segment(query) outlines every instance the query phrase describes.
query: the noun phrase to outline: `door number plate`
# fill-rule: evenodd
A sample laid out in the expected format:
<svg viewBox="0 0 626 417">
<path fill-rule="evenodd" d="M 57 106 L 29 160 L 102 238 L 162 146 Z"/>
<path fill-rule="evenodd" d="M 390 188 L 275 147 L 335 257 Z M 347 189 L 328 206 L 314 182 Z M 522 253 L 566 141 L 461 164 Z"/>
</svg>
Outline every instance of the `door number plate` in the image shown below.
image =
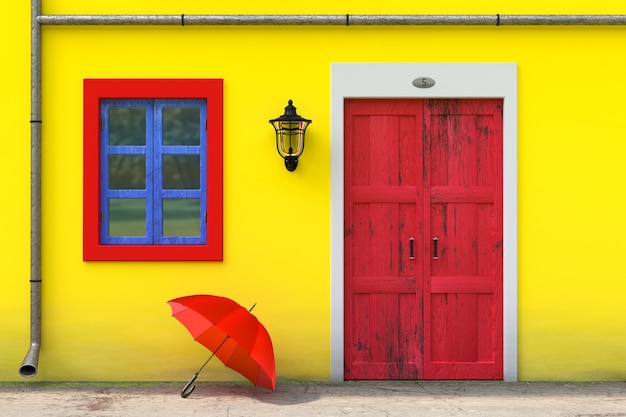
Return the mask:
<svg viewBox="0 0 626 417">
<path fill-rule="evenodd" d="M 412 83 L 415 87 L 420 88 L 429 88 L 435 85 L 435 80 L 429 77 L 420 77 L 415 79 L 414 79 Z"/>
</svg>

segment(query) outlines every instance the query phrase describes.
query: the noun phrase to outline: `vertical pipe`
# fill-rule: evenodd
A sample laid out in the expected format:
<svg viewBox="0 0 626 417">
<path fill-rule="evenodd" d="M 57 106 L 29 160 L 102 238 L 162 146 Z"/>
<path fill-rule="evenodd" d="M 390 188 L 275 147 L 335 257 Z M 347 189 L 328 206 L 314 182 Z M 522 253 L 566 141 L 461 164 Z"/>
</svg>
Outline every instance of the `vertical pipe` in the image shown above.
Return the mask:
<svg viewBox="0 0 626 417">
<path fill-rule="evenodd" d="M 20 375 L 24 377 L 34 377 L 37 372 L 41 339 L 41 70 L 41 27 L 37 20 L 41 10 L 41 0 L 31 0 L 31 118 L 30 122 L 31 128 L 31 259 L 30 282 L 31 315 L 30 320 L 30 347 L 19 370 Z"/>
</svg>

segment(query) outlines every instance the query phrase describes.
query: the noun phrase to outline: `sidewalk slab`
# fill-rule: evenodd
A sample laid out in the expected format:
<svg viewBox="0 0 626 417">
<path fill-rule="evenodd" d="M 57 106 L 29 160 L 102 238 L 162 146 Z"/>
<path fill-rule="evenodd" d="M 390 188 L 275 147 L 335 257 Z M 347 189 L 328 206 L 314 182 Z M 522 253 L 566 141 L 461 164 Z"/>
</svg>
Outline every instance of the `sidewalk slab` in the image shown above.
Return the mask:
<svg viewBox="0 0 626 417">
<path fill-rule="evenodd" d="M 333 383 L 323 382 L 278 383 L 274 392 L 244 383 L 198 383 L 194 392 L 186 399 L 181 398 L 180 391 L 185 383 L 61 383 L 29 382 L 0 384 L 0 417 L 112 417 L 163 416 L 250 417 L 254 416 L 291 417 L 339 416 L 392 417 L 424 416 L 429 417 L 483 416 L 506 417 L 512 416 L 597 417 L 626 417 L 626 382 L 570 383 L 519 383 L 472 381 L 361 381 Z"/>
</svg>

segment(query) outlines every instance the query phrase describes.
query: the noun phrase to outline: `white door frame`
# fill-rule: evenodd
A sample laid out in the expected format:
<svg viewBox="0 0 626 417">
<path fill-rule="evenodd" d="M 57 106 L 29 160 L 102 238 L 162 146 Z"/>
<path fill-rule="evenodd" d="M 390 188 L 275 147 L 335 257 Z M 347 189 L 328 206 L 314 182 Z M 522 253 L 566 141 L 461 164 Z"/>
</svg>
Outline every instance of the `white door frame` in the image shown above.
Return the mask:
<svg viewBox="0 0 626 417">
<path fill-rule="evenodd" d="M 344 98 L 502 98 L 504 102 L 503 115 L 503 278 L 503 341 L 504 381 L 517 381 L 518 375 L 517 274 L 518 264 L 517 137 L 517 65 L 513 63 L 332 63 L 331 68 L 331 243 L 331 380 L 342 381 L 344 377 L 344 180 Z M 412 81 L 422 77 L 428 77 L 436 83 L 430 88 L 416 88 Z"/>
</svg>

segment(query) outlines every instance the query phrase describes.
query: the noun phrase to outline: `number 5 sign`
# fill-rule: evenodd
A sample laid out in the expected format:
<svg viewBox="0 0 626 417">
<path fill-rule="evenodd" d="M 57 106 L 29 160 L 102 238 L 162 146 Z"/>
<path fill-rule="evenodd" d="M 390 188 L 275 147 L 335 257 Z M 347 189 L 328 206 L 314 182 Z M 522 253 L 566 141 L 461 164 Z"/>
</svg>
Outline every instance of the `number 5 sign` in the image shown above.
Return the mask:
<svg viewBox="0 0 626 417">
<path fill-rule="evenodd" d="M 421 77 L 414 79 L 412 83 L 415 87 L 420 88 L 429 88 L 435 85 L 435 80 L 431 78 L 427 77 Z"/>
</svg>

